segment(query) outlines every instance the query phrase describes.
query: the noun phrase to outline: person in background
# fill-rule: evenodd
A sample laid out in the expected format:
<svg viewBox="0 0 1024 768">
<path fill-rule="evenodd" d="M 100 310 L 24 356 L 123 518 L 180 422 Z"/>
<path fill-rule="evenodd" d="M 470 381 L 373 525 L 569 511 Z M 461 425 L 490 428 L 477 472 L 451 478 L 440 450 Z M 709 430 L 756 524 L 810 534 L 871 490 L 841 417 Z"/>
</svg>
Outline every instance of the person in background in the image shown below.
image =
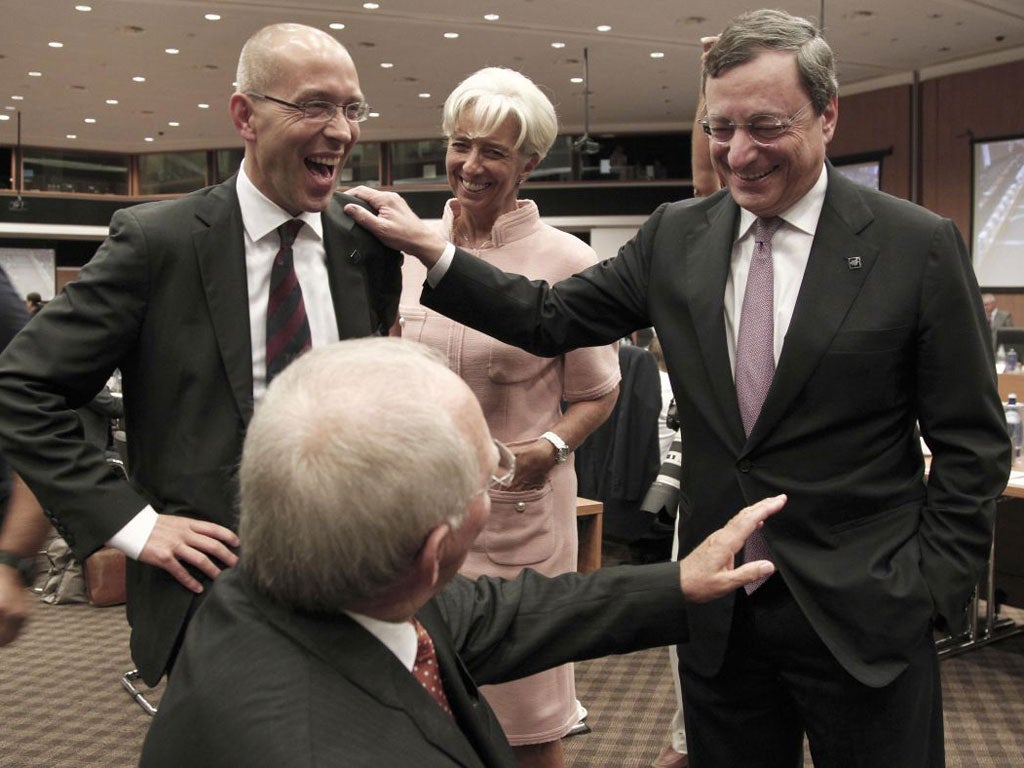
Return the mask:
<svg viewBox="0 0 1024 768">
<path fill-rule="evenodd" d="M 532 353 L 549 355 L 617 339 L 636 328 L 653 325 L 662 344 L 682 424 L 683 486 L 690 509 L 678 550 L 684 556 L 744 501 L 786 489 L 788 510 L 749 540 L 744 558 L 770 557 L 779 569 L 772 579 L 688 611 L 690 638 L 679 645 L 688 753 L 699 768 L 769 768 L 801 764 L 805 734 L 816 768 L 935 768 L 944 765 L 942 698 L 932 619 L 959 633 L 965 626 L 967 605 L 988 559 L 996 501 L 1007 482 L 1010 448 L 980 292 L 963 239 L 952 222 L 914 205 L 845 180 L 825 159 L 840 111 L 833 53 L 815 25 L 781 11 L 759 9 L 733 18 L 706 55 L 703 84 L 713 165 L 727 188 L 704 198 L 662 205 L 615 257 L 552 286 L 503 273 L 462 252 L 416 218 L 398 194 L 364 188 L 349 191 L 376 206 L 379 214 L 349 206 L 357 221 L 429 267 L 422 303 Z M 927 479 L 917 429 L 933 451 Z"/>
<path fill-rule="evenodd" d="M 45 305 L 39 293 L 33 291 L 26 294 L 25 303 L 24 301 L 25 307 L 30 316 L 33 316 L 39 312 Z"/>
<path fill-rule="evenodd" d="M 513 580 L 462 577 L 457 572 L 487 521 L 494 492 L 512 479 L 516 462 L 510 450 L 492 437 L 476 395 L 431 349 L 404 339 L 351 340 L 311 351 L 273 382 L 250 424 L 239 468 L 241 564 L 219 577 L 195 618 L 142 748 L 140 768 L 273 768 L 293 766 L 516 768 L 517 762 L 478 683 L 500 682 L 570 661 L 678 641 L 685 636 L 688 602 L 712 599 L 772 570 L 765 562 L 734 567 L 735 552 L 768 515 L 781 510 L 786 497 L 765 500 L 745 510 L 680 563 L 602 568 L 586 577 L 572 572 L 551 579 L 526 568 Z"/>
<path fill-rule="evenodd" d="M 449 364 L 477 395 L 492 435 L 510 446 L 516 457 L 516 474 L 509 488 L 492 492 L 492 511 L 483 533 L 471 547 L 461 572 L 470 578 L 482 575 L 514 578 L 525 565 L 551 576 L 577 569 L 576 479 L 573 452 L 610 414 L 618 396 L 619 368 L 615 345 L 583 349 L 553 358 L 537 357 L 454 322 L 420 305 L 417 298 L 427 273 L 416 259 L 407 259 L 403 268 L 402 336 L 429 345 L 445 355 Z M 548 152 L 557 134 L 557 114 L 547 97 L 526 76 L 505 68 L 485 68 L 464 79 L 445 100 L 442 129 L 447 139 L 446 170 L 453 197 L 446 203 L 438 234 L 456 242 L 480 260 L 534 278 L 558 281 L 597 262 L 593 249 L 574 236 L 542 223 L 535 202 L 517 197 L 522 183 Z M 523 768 L 562 768 L 564 761 L 561 739 L 579 720 L 572 665 L 565 665 L 522 680 L 484 689 Z"/>
<path fill-rule="evenodd" d="M 397 317 L 401 258 L 353 223 L 334 196 L 339 173 L 358 139 L 368 108 L 353 61 L 344 47 L 324 31 L 297 24 L 276 24 L 255 32 L 242 49 L 229 112 L 245 148 L 241 170 L 226 182 L 176 199 L 143 204 L 114 213 L 110 236 L 78 276 L 25 329 L 0 357 L 0 447 L 35 493 L 80 562 L 106 543 L 128 555 L 128 618 L 132 626 L 131 651 L 143 680 L 152 687 L 171 666 L 188 620 L 209 582 L 236 561 L 236 469 L 247 424 L 272 375 L 303 349 L 345 338 L 385 334 Z M 74 410 L 92 399 L 117 367 L 121 370 L 131 483 L 109 470 L 103 450 L 87 442 Z"/>
<path fill-rule="evenodd" d="M 982 298 L 985 313 L 988 320 L 989 327 L 991 331 L 993 350 L 997 349 L 998 343 L 998 329 L 1006 327 L 1013 327 L 1013 321 L 1011 313 L 1005 310 L 999 309 L 996 305 L 997 300 L 994 294 L 989 293 L 985 293 Z"/>
</svg>

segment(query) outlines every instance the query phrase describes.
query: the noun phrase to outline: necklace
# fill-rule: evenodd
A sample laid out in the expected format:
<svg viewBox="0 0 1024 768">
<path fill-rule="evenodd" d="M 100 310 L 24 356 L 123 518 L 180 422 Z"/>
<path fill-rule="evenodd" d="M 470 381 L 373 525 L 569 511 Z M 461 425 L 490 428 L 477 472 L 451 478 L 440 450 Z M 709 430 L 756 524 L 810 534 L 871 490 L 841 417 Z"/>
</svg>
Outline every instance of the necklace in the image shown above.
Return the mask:
<svg viewBox="0 0 1024 768">
<path fill-rule="evenodd" d="M 457 241 L 466 248 L 475 249 L 479 249 L 492 242 L 489 234 L 482 238 L 475 240 L 463 231 L 462 227 L 456 224 L 454 228 Z"/>
</svg>

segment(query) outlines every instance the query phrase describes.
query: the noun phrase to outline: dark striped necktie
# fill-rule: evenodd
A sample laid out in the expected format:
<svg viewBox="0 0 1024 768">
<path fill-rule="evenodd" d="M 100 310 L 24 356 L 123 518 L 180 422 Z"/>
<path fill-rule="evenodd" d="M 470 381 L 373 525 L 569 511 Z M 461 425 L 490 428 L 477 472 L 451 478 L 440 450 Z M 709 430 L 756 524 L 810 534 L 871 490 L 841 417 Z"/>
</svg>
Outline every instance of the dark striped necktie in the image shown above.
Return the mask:
<svg viewBox="0 0 1024 768">
<path fill-rule="evenodd" d="M 301 220 L 293 219 L 276 228 L 280 239 L 280 248 L 276 256 L 271 270 L 266 333 L 266 380 L 267 384 L 292 361 L 311 347 L 311 335 L 301 289 L 294 267 L 292 245 L 303 224 Z"/>
</svg>

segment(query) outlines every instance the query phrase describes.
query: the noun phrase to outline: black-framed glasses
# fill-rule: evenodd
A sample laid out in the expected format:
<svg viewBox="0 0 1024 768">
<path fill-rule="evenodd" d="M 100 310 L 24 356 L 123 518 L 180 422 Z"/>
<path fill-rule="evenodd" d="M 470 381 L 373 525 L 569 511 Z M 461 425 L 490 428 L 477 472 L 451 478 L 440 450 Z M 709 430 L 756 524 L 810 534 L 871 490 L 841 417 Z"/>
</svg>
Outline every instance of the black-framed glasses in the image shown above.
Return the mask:
<svg viewBox="0 0 1024 768">
<path fill-rule="evenodd" d="M 492 439 L 499 455 L 498 465 L 494 472 L 489 477 L 486 489 L 488 491 L 500 488 L 506 488 L 511 485 L 515 474 L 516 462 L 515 456 L 509 447 L 496 439 Z"/>
<path fill-rule="evenodd" d="M 301 112 L 303 119 L 320 123 L 332 122 L 340 110 L 348 121 L 357 123 L 365 121 L 369 115 L 370 107 L 367 103 L 362 101 L 345 104 L 337 104 L 328 101 L 316 100 L 300 103 L 294 103 L 275 97 L 252 91 L 246 91 L 247 95 L 275 103 Z"/>
<path fill-rule="evenodd" d="M 809 101 L 790 116 L 782 117 L 771 115 L 759 115 L 752 117 L 749 122 L 738 124 L 727 118 L 711 115 L 706 116 L 698 121 L 706 135 L 718 144 L 726 144 L 730 142 L 738 128 L 745 130 L 753 141 L 761 145 L 770 145 L 784 135 L 791 127 L 797 119 L 813 102 Z"/>
</svg>

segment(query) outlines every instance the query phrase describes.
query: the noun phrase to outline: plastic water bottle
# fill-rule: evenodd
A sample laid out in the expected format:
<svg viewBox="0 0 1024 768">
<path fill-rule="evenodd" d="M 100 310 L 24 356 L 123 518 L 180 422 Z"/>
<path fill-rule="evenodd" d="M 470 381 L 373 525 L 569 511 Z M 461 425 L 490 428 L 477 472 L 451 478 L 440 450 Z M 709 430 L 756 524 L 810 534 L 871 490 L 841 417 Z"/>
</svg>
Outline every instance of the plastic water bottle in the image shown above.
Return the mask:
<svg viewBox="0 0 1024 768">
<path fill-rule="evenodd" d="M 997 374 L 1001 374 L 1005 372 L 1006 368 L 1006 351 L 1004 346 L 1001 343 L 996 350 L 995 359 L 995 365 Z"/>
<path fill-rule="evenodd" d="M 1006 355 L 1006 359 L 1005 372 L 1012 372 L 1016 371 L 1018 360 L 1018 353 L 1014 348 L 1010 348 Z"/>
<path fill-rule="evenodd" d="M 1008 396 L 1008 401 L 1005 407 L 1005 411 L 1008 431 L 1013 446 L 1012 455 L 1012 461 L 1014 466 L 1019 466 L 1022 459 L 1022 449 L 1024 449 L 1024 426 L 1018 404 L 1016 394 L 1010 393 Z"/>
</svg>

